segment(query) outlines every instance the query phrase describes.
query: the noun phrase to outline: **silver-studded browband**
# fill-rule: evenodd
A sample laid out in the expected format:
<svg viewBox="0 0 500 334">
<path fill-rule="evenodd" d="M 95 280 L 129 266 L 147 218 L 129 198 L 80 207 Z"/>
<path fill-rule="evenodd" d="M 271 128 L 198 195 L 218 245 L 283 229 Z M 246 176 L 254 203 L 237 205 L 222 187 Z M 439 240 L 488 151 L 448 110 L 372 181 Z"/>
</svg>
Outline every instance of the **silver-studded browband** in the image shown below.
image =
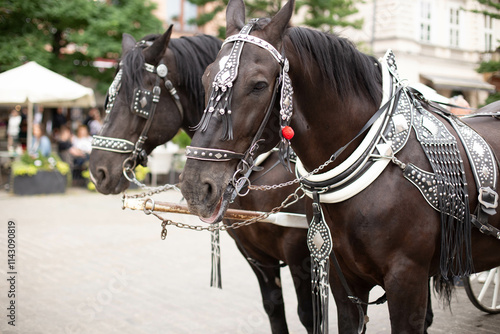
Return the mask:
<svg viewBox="0 0 500 334">
<path fill-rule="evenodd" d="M 270 52 L 279 64 L 283 65 L 286 60 L 282 56 L 271 44 L 264 40 L 254 36 L 240 33 L 240 34 L 233 35 L 227 38 L 222 44 L 221 48 L 226 44 L 235 42 L 239 41 L 246 42 L 256 45 Z"/>
</svg>

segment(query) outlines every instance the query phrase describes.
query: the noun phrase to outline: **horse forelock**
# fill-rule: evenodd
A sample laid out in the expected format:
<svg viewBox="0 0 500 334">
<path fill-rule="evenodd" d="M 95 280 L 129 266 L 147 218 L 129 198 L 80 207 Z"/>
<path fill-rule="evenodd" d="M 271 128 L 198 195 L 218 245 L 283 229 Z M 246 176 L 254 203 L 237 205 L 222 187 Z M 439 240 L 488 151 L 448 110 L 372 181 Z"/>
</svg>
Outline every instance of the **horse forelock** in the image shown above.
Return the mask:
<svg viewBox="0 0 500 334">
<path fill-rule="evenodd" d="M 169 48 L 173 53 L 175 58 L 178 82 L 175 84 L 184 88 L 189 94 L 191 99 L 196 102 L 196 110 L 199 111 L 200 117 L 204 107 L 204 98 L 205 94 L 201 79 L 206 67 L 214 61 L 220 49 L 222 42 L 218 39 L 214 37 L 206 35 L 196 35 L 198 36 L 184 37 L 176 39 L 172 39 L 169 44 Z"/>
<path fill-rule="evenodd" d="M 127 103 L 130 104 L 132 100 L 135 88 L 143 88 L 143 67 L 146 61 L 144 56 L 143 51 L 146 45 L 143 46 L 138 44 L 131 50 L 124 55 L 121 62 L 122 74 L 122 86 L 121 90 L 125 93 L 125 98 L 127 99 Z M 140 41 L 153 41 L 162 35 L 147 35 Z"/>
<path fill-rule="evenodd" d="M 376 105 L 380 103 L 382 95 L 382 81 L 380 67 L 377 60 L 374 57 L 366 55 L 360 52 L 351 41 L 333 34 L 318 31 L 307 28 L 297 27 L 288 28 L 286 35 L 294 50 L 298 55 L 301 66 L 304 70 L 315 63 L 321 72 L 322 76 L 336 93 L 342 98 L 354 95 L 362 95 L 369 99 Z"/>
</svg>

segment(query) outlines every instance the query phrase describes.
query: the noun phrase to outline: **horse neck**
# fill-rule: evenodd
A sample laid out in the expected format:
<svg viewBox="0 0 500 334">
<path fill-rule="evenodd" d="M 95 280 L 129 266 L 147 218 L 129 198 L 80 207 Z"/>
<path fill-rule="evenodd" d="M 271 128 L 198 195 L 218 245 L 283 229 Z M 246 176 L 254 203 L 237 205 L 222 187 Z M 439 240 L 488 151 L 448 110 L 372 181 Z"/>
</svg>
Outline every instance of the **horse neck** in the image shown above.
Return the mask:
<svg viewBox="0 0 500 334">
<path fill-rule="evenodd" d="M 293 47 L 288 47 L 286 51 L 287 57 L 290 63 L 290 69 L 289 73 L 294 92 L 293 97 L 294 109 L 291 124 L 296 134 L 291 142 L 294 150 L 304 165 L 306 169 L 311 171 L 329 159 L 331 155 L 355 137 L 358 132 L 379 107 L 365 97 L 355 94 L 342 98 L 333 90 L 323 78 L 319 68 L 316 64 L 307 69 L 303 69 L 304 64 L 293 50 Z M 359 138 L 349 145 L 346 149 L 328 169 L 338 165 L 355 150 L 363 138 Z"/>
</svg>

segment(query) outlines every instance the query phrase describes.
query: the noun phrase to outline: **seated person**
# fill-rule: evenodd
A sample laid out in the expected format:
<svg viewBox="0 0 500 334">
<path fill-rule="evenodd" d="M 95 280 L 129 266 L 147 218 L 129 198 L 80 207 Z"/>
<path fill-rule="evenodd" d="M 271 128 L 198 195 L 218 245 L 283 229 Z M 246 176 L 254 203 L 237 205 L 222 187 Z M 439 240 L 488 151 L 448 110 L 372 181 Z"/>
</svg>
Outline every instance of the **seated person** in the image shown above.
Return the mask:
<svg viewBox="0 0 500 334">
<path fill-rule="evenodd" d="M 40 155 L 46 157 L 50 156 L 51 152 L 51 143 L 48 137 L 44 135 L 43 130 L 40 124 L 33 124 L 33 137 L 31 145 L 29 149 L 29 154 L 34 157 L 38 157 Z"/>
<path fill-rule="evenodd" d="M 77 129 L 76 137 L 75 135 L 72 140 L 72 145 L 69 149 L 69 152 L 73 158 L 74 170 L 79 170 L 80 172 L 86 168 L 86 164 L 89 160 L 90 154 L 92 147 L 92 138 L 89 134 L 88 129 L 85 125 L 80 125 Z"/>
<path fill-rule="evenodd" d="M 60 130 L 56 137 L 58 152 L 59 155 L 62 160 L 70 165 L 70 168 L 73 169 L 73 157 L 70 152 L 70 150 L 73 145 L 72 143 L 73 135 L 69 127 L 62 125 Z"/>
</svg>

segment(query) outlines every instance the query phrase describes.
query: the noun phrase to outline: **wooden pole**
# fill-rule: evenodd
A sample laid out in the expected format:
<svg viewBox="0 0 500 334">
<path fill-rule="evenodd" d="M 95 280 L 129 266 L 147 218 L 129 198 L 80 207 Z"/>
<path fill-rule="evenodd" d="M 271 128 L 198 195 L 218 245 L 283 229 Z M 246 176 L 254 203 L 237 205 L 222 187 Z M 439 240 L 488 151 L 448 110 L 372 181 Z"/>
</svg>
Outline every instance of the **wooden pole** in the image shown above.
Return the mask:
<svg viewBox="0 0 500 334">
<path fill-rule="evenodd" d="M 149 199 L 140 199 L 128 198 L 124 197 L 122 209 L 128 208 L 134 210 L 144 210 L 148 211 L 151 210 L 157 212 L 162 212 L 180 214 L 192 214 L 188 209 L 187 205 L 183 204 L 174 203 L 166 202 L 154 202 Z M 224 215 L 224 219 L 235 220 L 241 221 L 256 218 L 262 215 L 263 212 L 252 211 L 233 209 L 228 209 Z"/>
<path fill-rule="evenodd" d="M 184 204 L 165 202 L 155 202 L 151 199 L 139 198 L 130 198 L 124 197 L 122 200 L 122 209 L 142 210 L 146 212 L 150 211 L 170 213 L 175 214 L 192 215 L 187 206 Z M 263 222 L 272 223 L 276 225 L 298 228 L 307 228 L 308 226 L 307 220 L 305 214 L 300 214 L 284 212 L 278 212 L 258 221 Z M 224 219 L 239 221 L 244 221 L 260 217 L 264 212 L 233 209 L 228 209 L 224 215 Z"/>
</svg>

